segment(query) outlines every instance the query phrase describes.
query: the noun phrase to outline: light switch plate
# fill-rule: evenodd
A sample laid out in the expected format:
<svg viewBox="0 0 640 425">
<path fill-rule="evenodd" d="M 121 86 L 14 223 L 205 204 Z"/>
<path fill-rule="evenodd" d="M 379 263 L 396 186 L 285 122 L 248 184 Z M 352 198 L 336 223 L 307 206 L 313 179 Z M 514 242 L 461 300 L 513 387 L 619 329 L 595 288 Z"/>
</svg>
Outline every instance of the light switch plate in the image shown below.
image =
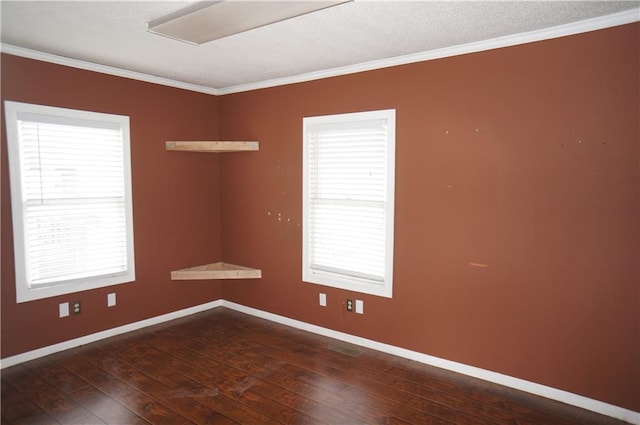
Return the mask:
<svg viewBox="0 0 640 425">
<path fill-rule="evenodd" d="M 355 312 L 358 314 L 363 314 L 363 300 L 356 300 L 355 305 Z"/>
<path fill-rule="evenodd" d="M 319 302 L 320 306 L 321 306 L 325 307 L 327 304 L 326 294 L 324 293 L 320 293 L 319 296 Z"/>
<path fill-rule="evenodd" d="M 60 303 L 59 306 L 59 316 L 60 318 L 69 316 L 69 303 L 67 302 L 65 303 Z"/>
<path fill-rule="evenodd" d="M 107 297 L 107 303 L 108 307 L 112 307 L 116 305 L 116 293 L 109 293 Z"/>
</svg>

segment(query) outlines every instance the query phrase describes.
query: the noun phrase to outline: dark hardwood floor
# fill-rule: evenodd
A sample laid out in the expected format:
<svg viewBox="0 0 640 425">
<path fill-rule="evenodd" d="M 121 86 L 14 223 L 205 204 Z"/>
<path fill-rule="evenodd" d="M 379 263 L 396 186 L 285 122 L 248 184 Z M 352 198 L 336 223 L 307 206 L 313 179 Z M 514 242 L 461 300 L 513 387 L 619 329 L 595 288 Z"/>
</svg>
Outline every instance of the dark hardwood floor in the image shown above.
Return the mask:
<svg viewBox="0 0 640 425">
<path fill-rule="evenodd" d="M 226 309 L 218 309 L 108 339 L 5 369 L 1 375 L 1 424 L 271 424 L 460 424 L 561 425 L 624 424 L 613 419 L 489 383 L 269 322 Z"/>
</svg>

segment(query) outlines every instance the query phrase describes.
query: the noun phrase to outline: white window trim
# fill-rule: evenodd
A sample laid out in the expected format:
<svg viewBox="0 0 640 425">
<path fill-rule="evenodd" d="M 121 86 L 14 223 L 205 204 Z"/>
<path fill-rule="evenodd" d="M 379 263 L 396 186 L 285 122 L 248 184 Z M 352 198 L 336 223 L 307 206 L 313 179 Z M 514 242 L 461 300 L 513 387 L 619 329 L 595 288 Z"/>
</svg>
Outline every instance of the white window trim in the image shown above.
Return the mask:
<svg viewBox="0 0 640 425">
<path fill-rule="evenodd" d="M 10 101 L 4 101 L 5 113 L 11 194 L 16 284 L 16 300 L 19 303 L 135 281 L 135 272 L 131 178 L 130 138 L 129 117 L 125 116 L 23 103 Z M 49 286 L 31 288 L 28 284 L 26 276 L 26 252 L 24 226 L 24 212 L 22 194 L 22 174 L 20 168 L 18 124 L 18 116 L 22 113 L 29 113 L 47 115 L 64 119 L 98 121 L 113 123 L 120 125 L 123 131 L 125 204 L 125 213 L 128 269 L 121 273 L 57 282 Z"/>
<path fill-rule="evenodd" d="M 393 293 L 393 273 L 395 189 L 395 109 L 310 117 L 303 118 L 303 251 L 302 280 L 305 282 L 343 289 L 356 292 L 391 298 Z M 373 284 L 363 279 L 310 268 L 309 241 L 310 200 L 309 157 L 309 126 L 328 123 L 343 123 L 381 119 L 387 120 L 388 131 L 387 148 L 387 175 L 386 188 L 387 198 L 385 208 L 385 235 L 385 280 L 380 284 Z"/>
</svg>

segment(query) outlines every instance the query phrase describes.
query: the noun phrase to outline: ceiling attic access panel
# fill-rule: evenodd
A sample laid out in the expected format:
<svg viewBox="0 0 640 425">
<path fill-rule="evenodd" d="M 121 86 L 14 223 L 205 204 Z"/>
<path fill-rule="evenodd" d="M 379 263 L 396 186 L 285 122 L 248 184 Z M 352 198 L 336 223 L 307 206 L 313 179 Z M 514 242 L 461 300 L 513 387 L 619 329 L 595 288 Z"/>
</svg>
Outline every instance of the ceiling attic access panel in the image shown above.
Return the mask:
<svg viewBox="0 0 640 425">
<path fill-rule="evenodd" d="M 171 271 L 171 280 L 200 280 L 223 279 L 255 279 L 263 277 L 260 269 L 221 262 L 212 263 Z M 255 141 L 167 141 L 165 144 L 166 150 L 173 151 L 215 153 L 236 152 L 247 152 L 259 150 L 259 142 Z"/>
</svg>

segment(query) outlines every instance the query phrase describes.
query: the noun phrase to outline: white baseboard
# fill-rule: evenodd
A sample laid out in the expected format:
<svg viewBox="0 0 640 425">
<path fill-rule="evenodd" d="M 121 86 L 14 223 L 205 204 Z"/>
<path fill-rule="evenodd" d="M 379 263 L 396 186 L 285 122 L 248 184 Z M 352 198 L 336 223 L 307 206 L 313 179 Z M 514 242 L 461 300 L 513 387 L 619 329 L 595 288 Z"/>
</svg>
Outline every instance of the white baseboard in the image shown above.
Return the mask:
<svg viewBox="0 0 640 425">
<path fill-rule="evenodd" d="M 240 312 L 299 329 L 375 350 L 466 375 L 561 402 L 601 414 L 633 424 L 640 425 L 640 413 L 620 407 L 554 388 L 517 378 L 472 366 L 405 349 L 303 322 L 231 302 L 222 300 L 222 306 Z"/>
<path fill-rule="evenodd" d="M 10 357 L 6 358 L 0 360 L 0 370 L 4 368 L 66 350 L 114 336 L 165 322 L 197 313 L 221 306 L 223 301 L 220 299 L 215 301 L 180 310 L 110 329 L 59 343 Z"/>
<path fill-rule="evenodd" d="M 219 307 L 225 307 L 243 313 L 265 319 L 270 321 L 379 351 L 498 384 L 568 404 L 627 422 L 631 424 L 640 425 L 640 413 L 558 389 L 487 370 L 440 358 L 379 342 L 318 326 L 220 299 L 215 301 L 147 319 L 45 347 L 0 360 L 0 369 L 114 336 Z"/>
</svg>

